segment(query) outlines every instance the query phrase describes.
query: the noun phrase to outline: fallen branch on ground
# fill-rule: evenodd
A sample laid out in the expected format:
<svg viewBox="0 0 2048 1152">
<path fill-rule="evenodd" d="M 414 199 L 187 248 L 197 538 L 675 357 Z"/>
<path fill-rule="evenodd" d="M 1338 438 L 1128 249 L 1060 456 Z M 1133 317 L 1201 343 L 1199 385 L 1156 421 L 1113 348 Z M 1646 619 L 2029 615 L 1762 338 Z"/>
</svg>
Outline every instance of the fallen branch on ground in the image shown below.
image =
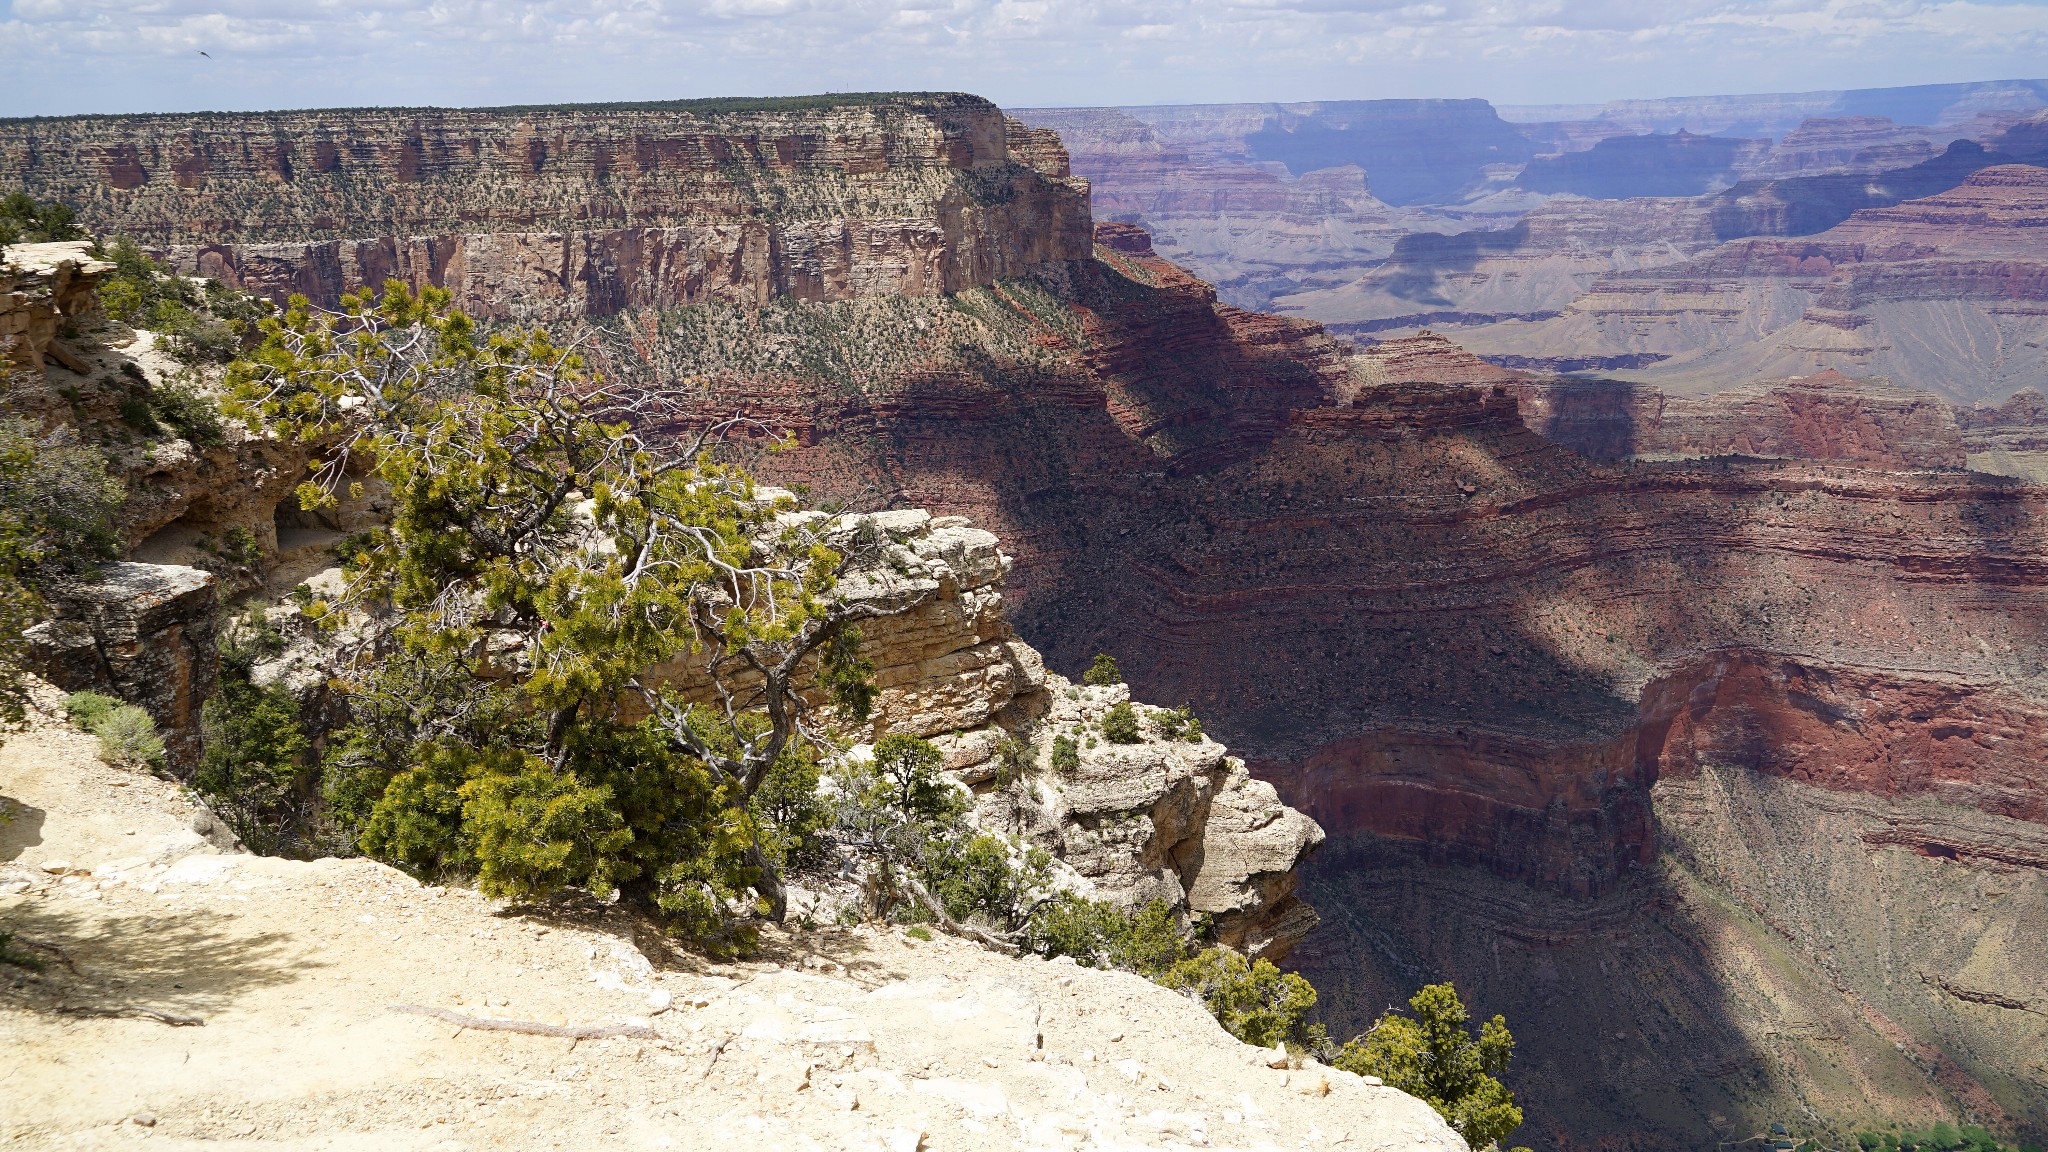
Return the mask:
<svg viewBox="0 0 2048 1152">
<path fill-rule="evenodd" d="M 204 1021 L 202 1017 L 179 1015 L 141 1006 L 96 1007 L 92 1006 L 60 1006 L 56 1010 L 59 1014 L 95 1018 L 138 1018 L 151 1019 L 172 1026 L 204 1026 Z"/>
<path fill-rule="evenodd" d="M 899 880 L 901 887 L 911 895 L 915 903 L 933 919 L 934 925 L 950 935 L 974 941 L 1009 956 L 1017 956 L 1022 950 L 1015 942 L 972 925 L 960 923 L 953 918 L 939 901 L 913 877 L 905 876 Z"/>
<path fill-rule="evenodd" d="M 581 1040 L 607 1038 L 629 1038 L 660 1039 L 659 1033 L 645 1025 L 553 1025 L 517 1020 L 469 1017 L 449 1010 L 419 1005 L 400 1004 L 391 1006 L 392 1011 L 434 1017 L 467 1029 L 510 1032 Z"/>
</svg>

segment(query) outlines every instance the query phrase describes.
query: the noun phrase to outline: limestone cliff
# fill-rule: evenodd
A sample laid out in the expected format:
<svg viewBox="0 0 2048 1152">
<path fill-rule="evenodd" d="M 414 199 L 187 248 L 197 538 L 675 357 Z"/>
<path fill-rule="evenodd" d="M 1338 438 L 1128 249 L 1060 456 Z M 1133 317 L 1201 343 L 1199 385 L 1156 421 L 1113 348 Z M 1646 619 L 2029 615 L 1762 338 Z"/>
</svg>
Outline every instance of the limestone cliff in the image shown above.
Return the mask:
<svg viewBox="0 0 2048 1152">
<path fill-rule="evenodd" d="M 169 255 L 180 268 L 278 299 L 295 291 L 329 304 L 343 292 L 390 277 L 448 286 L 475 315 L 560 317 L 610 314 L 624 307 L 730 300 L 758 305 L 780 296 L 809 300 L 950 292 L 1018 274 L 1043 261 L 1086 257 L 1089 241 L 1087 184 L 1068 175 L 1057 139 L 1010 125 L 996 107 L 976 97 L 944 94 L 551 108 L 368 110 L 255 114 L 87 117 L 0 121 L 0 182 L 75 205 L 83 223 L 108 235 L 125 234 Z"/>
</svg>

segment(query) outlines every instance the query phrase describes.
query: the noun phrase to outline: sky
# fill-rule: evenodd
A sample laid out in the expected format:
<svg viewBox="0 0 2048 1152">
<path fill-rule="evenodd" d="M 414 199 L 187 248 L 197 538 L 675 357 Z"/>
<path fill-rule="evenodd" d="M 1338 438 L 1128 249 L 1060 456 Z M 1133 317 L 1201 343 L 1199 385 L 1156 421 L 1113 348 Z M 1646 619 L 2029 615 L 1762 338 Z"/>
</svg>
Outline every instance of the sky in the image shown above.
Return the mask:
<svg viewBox="0 0 2048 1152">
<path fill-rule="evenodd" d="M 970 90 L 1009 107 L 1476 96 L 1501 104 L 1587 102 L 1636 97 L 1794 91 L 2048 76 L 2048 0 L 1215 0 L 123 0 L 0 0 L 0 115 L 394 105 L 483 105 L 883 90 Z"/>
</svg>

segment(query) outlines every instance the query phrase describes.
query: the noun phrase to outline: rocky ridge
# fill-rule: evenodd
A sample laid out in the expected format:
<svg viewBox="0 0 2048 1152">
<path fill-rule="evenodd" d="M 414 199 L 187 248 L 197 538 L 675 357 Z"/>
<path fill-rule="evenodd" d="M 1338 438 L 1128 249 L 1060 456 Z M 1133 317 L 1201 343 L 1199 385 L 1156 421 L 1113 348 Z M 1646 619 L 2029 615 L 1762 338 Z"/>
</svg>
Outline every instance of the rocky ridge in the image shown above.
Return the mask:
<svg viewBox="0 0 2048 1152">
<path fill-rule="evenodd" d="M 1514 397 L 1524 423 L 1533 431 L 1588 458 L 1602 460 L 1664 460 L 1732 455 L 1866 464 L 1901 468 L 1963 468 L 1974 460 L 1962 429 L 1963 413 L 1932 393 L 1896 387 L 1881 379 L 1858 379 L 1830 370 L 1803 377 L 1753 384 L 1702 397 L 1671 395 L 1654 386 L 1613 380 L 1547 376 L 1485 362 L 1442 336 L 1426 330 L 1415 336 L 1389 339 L 1362 350 L 1363 368 L 1385 381 L 1437 383 L 1502 391 Z"/>
</svg>

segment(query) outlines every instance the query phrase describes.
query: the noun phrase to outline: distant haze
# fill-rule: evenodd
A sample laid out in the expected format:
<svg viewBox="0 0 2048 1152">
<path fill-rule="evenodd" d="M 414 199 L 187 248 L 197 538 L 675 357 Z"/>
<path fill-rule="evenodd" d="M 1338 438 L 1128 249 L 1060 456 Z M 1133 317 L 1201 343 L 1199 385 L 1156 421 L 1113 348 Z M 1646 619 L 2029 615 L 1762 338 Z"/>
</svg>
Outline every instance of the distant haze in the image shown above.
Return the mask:
<svg viewBox="0 0 2048 1152">
<path fill-rule="evenodd" d="M 1017 107 L 1413 97 L 1482 97 L 1500 105 L 1591 104 L 1637 97 L 1872 88 L 2048 74 L 2048 0 L 1427 0 L 473 0 L 0 0 L 0 115 L 411 104 L 484 105 L 897 89 L 972 91 Z"/>
</svg>

